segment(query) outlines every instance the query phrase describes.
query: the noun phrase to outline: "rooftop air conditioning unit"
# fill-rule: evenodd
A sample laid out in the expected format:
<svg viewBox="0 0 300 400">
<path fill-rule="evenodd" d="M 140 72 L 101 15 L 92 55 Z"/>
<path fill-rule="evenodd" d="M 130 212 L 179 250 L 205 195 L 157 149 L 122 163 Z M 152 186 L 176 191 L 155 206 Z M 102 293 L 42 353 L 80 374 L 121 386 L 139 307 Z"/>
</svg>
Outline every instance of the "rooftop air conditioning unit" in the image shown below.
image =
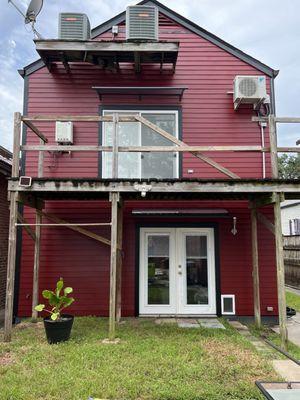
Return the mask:
<svg viewBox="0 0 300 400">
<path fill-rule="evenodd" d="M 158 41 L 158 11 L 157 7 L 151 6 L 143 6 L 137 5 L 135 6 L 128 6 L 126 10 L 126 39 L 132 41 L 141 41 L 145 40 L 150 41 Z"/>
<path fill-rule="evenodd" d="M 65 122 L 59 121 L 57 121 L 56 124 L 55 137 L 55 141 L 59 144 L 73 144 L 73 123 L 70 121 Z"/>
<path fill-rule="evenodd" d="M 80 13 L 59 13 L 59 39 L 66 40 L 89 40 L 91 37 L 91 32 L 90 23 L 87 15 Z"/>
<path fill-rule="evenodd" d="M 265 76 L 236 76 L 234 80 L 234 109 L 236 110 L 240 104 L 253 104 L 255 109 L 267 99 L 268 97 L 266 89 L 266 80 Z"/>
</svg>

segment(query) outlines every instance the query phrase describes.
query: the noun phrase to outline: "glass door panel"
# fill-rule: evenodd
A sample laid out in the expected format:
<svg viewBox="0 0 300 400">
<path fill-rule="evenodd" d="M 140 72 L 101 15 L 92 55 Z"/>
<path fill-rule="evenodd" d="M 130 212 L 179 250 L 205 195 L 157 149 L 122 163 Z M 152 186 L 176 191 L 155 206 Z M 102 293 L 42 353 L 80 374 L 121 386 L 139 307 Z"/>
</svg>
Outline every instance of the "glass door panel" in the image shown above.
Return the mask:
<svg viewBox="0 0 300 400">
<path fill-rule="evenodd" d="M 215 282 L 214 237 L 214 230 L 211 228 L 179 228 L 176 237 L 177 242 L 178 276 L 178 313 L 189 315 L 216 314 Z"/>
<path fill-rule="evenodd" d="M 185 236 L 186 256 L 186 261 L 185 259 L 186 267 L 186 304 L 208 304 L 208 280 L 207 257 L 207 240 L 206 236 L 187 235 Z"/>
<path fill-rule="evenodd" d="M 170 288 L 170 276 L 169 271 L 170 267 L 169 244 L 169 236 L 155 235 L 148 235 L 148 263 L 147 261 L 148 268 L 148 305 L 161 304 L 169 304 L 170 300 L 169 292 Z"/>
<path fill-rule="evenodd" d="M 142 153 L 142 177 L 147 178 L 176 178 L 178 174 L 177 171 L 177 153 L 155 152 L 148 152 L 146 153 Z M 142 113 L 141 115 L 159 127 L 176 137 L 177 135 L 176 114 L 172 113 L 169 114 L 165 113 Z M 163 137 L 151 129 L 142 124 L 141 125 L 141 140 L 142 146 L 173 146 L 173 143 Z"/>
</svg>

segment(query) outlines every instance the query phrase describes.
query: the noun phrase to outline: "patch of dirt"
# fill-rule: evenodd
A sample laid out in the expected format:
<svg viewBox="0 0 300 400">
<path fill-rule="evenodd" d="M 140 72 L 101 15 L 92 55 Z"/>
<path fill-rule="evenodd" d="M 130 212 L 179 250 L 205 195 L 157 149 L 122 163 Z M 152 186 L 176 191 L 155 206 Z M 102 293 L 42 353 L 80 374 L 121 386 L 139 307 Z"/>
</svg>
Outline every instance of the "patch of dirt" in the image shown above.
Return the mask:
<svg viewBox="0 0 300 400">
<path fill-rule="evenodd" d="M 12 364 L 14 361 L 12 356 L 9 352 L 1 355 L 0 356 L 0 366 L 6 366 Z"/>
</svg>

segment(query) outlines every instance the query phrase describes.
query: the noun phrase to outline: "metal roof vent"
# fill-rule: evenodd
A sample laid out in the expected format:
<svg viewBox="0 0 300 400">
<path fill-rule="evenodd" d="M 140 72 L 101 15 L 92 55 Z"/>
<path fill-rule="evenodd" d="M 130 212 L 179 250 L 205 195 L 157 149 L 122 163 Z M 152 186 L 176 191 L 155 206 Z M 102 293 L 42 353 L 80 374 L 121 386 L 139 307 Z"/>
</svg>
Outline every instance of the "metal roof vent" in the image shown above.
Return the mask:
<svg viewBox="0 0 300 400">
<path fill-rule="evenodd" d="M 157 41 L 158 39 L 158 11 L 157 7 L 151 6 L 142 6 L 136 5 L 134 6 L 128 6 L 126 10 L 126 39 L 132 41 L 144 41 L 142 40 Z"/>
<path fill-rule="evenodd" d="M 91 34 L 90 23 L 88 18 L 86 14 L 78 13 L 59 13 L 59 39 L 66 40 L 88 40 L 91 38 Z"/>
</svg>

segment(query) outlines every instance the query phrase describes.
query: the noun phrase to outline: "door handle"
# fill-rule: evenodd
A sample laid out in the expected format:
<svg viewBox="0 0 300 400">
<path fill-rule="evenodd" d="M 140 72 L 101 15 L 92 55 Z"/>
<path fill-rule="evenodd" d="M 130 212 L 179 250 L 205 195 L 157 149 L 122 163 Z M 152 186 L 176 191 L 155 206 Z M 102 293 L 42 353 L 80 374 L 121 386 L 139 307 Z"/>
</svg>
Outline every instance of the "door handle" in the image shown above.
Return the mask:
<svg viewBox="0 0 300 400">
<path fill-rule="evenodd" d="M 178 265 L 178 274 L 181 275 L 182 275 L 182 266 L 180 265 Z"/>
</svg>

